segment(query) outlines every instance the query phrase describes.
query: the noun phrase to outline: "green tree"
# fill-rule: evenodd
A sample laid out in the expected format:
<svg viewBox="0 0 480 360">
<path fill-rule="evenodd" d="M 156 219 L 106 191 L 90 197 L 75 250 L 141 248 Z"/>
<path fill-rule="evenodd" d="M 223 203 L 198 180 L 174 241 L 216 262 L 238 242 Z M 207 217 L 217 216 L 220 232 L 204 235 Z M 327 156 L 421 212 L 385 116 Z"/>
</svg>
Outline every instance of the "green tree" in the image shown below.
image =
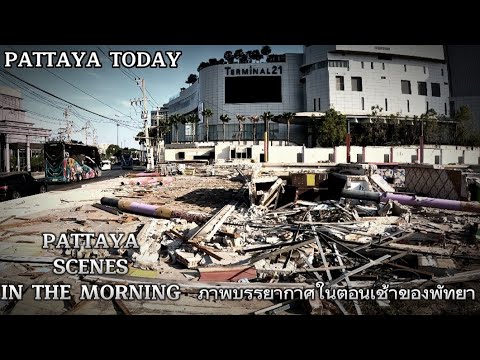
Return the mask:
<svg viewBox="0 0 480 360">
<path fill-rule="evenodd" d="M 234 62 L 234 58 L 235 59 L 233 54 L 232 51 L 226 51 L 224 54 L 224 58 L 227 62 L 228 64 L 232 64 Z"/>
<path fill-rule="evenodd" d="M 434 109 L 429 109 L 428 111 L 420 116 L 421 125 L 423 125 L 423 132 L 425 143 L 429 143 L 432 144 L 437 143 L 438 135 L 437 136 L 438 127 L 438 123 L 437 114 Z"/>
<path fill-rule="evenodd" d="M 213 115 L 213 111 L 211 109 L 205 108 L 202 112 L 202 116 L 203 116 L 205 120 L 206 136 L 206 140 L 208 143 L 209 139 L 209 118 Z"/>
<path fill-rule="evenodd" d="M 121 149 L 118 145 L 112 144 L 111 144 L 107 147 L 106 151 L 106 155 L 107 159 L 113 156 L 117 156 L 115 154 L 119 152 L 117 151 L 121 151 Z M 140 136 L 138 133 L 137 136 Z M 141 136 L 143 136 L 142 134 Z"/>
<path fill-rule="evenodd" d="M 145 137 L 145 133 L 142 131 L 140 131 L 135 137 L 135 141 L 138 141 L 140 145 L 145 144 L 146 140 Z"/>
<path fill-rule="evenodd" d="M 192 124 L 193 140 L 193 142 L 197 141 L 196 138 L 196 127 L 197 125 L 200 120 L 197 114 L 198 113 L 190 113 L 187 117 L 187 122 Z"/>
<path fill-rule="evenodd" d="M 194 74 L 190 74 L 187 79 L 186 83 L 190 85 L 194 84 L 198 79 L 198 76 Z"/>
<path fill-rule="evenodd" d="M 338 146 L 344 142 L 346 135 L 347 131 L 346 126 L 346 116 L 338 112 L 333 109 L 328 109 L 319 125 L 315 125 L 314 129 L 317 131 L 316 138 L 319 142 L 321 146 L 328 147 Z"/>
<path fill-rule="evenodd" d="M 468 143 L 469 137 L 469 130 L 471 129 L 472 123 L 471 125 L 472 119 L 472 114 L 468 106 L 462 106 L 455 112 L 454 119 L 456 121 L 455 140 L 456 144 L 460 145 L 464 145 Z"/>
<path fill-rule="evenodd" d="M 264 56 L 262 57 L 269 58 L 267 57 L 271 54 L 271 50 L 272 51 L 270 46 L 266 45 L 262 47 L 260 52 L 262 53 L 260 54 Z"/>
<path fill-rule="evenodd" d="M 371 106 L 372 113 L 370 119 L 370 123 L 367 128 L 368 134 L 368 145 L 372 145 L 377 146 L 385 145 L 387 141 L 387 134 L 388 126 L 385 117 L 383 117 L 379 114 L 384 110 L 379 105 Z"/>
<path fill-rule="evenodd" d="M 169 124 L 175 128 L 176 141 L 178 144 L 178 137 L 179 129 L 178 129 L 180 122 L 180 116 L 179 114 L 175 114 L 169 117 Z"/>
<path fill-rule="evenodd" d="M 235 51 L 233 56 L 236 61 L 237 59 L 237 63 L 240 63 L 242 58 L 245 56 L 246 56 L 242 49 L 239 49 L 235 50 Z"/>
<path fill-rule="evenodd" d="M 222 120 L 223 130 L 223 140 L 225 143 L 226 137 L 226 123 L 230 121 L 232 119 L 226 114 L 222 114 L 220 117 L 221 122 Z"/>
</svg>

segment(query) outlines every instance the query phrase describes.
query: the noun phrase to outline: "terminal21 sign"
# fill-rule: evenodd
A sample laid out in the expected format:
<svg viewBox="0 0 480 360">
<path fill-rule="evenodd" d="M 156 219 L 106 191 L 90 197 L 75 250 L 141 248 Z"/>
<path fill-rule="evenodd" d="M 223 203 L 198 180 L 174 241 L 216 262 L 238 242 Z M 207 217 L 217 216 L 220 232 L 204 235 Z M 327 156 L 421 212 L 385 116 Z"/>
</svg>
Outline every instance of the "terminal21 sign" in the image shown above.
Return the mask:
<svg viewBox="0 0 480 360">
<path fill-rule="evenodd" d="M 278 66 L 274 65 L 275 66 L 263 67 L 257 67 L 251 66 L 244 68 L 237 68 L 235 69 L 229 66 L 225 68 L 225 76 L 240 76 L 263 75 L 282 75 L 282 66 Z"/>
</svg>

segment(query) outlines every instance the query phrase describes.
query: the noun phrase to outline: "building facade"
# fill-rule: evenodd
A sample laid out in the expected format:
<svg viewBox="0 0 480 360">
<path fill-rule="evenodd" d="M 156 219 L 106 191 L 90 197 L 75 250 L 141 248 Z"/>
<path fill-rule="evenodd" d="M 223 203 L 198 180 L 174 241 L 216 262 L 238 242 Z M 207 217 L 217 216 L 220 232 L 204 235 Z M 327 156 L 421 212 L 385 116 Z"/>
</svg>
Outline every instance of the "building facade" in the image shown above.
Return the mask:
<svg viewBox="0 0 480 360">
<path fill-rule="evenodd" d="M 23 100 L 19 91 L 5 87 L 0 87 L 0 146 L 1 162 L 0 164 L 1 172 L 20 171 L 37 171 L 41 170 L 43 162 L 42 150 L 43 144 L 50 135 L 51 130 L 39 128 L 35 127 L 33 123 L 27 121 L 22 105 Z M 32 169 L 32 158 L 36 158 L 35 159 L 36 168 Z"/>
<path fill-rule="evenodd" d="M 378 106 L 377 114 L 381 116 L 397 115 L 402 118 L 412 118 L 433 110 L 439 115 L 449 116 L 450 112 L 449 76 L 443 45 L 305 45 L 303 54 L 286 54 L 272 62 L 222 64 L 209 66 L 200 70 L 198 81 L 165 104 L 169 115 L 199 112 L 200 120 L 193 131 L 193 124 L 179 125 L 178 142 L 206 141 L 206 119 L 201 118 L 201 110 L 207 108 L 213 111 L 213 116 L 208 121 L 209 141 L 256 140 L 256 145 L 263 136 L 263 121 L 253 124 L 249 117 L 269 112 L 274 115 L 290 112 L 297 114 L 297 121 L 292 122 L 289 135 L 290 143 L 300 145 L 308 143 L 307 134 L 308 117 L 320 116 L 331 107 L 352 119 L 367 119 L 372 113 L 372 107 Z M 270 126 L 270 139 L 284 145 L 287 138 L 287 124 L 274 122 Z M 236 114 L 245 115 L 246 121 L 240 125 L 236 118 Z M 230 121 L 224 125 L 220 119 L 220 115 L 229 115 Z"/>
<path fill-rule="evenodd" d="M 304 89 L 300 81 L 300 67 L 303 61 L 303 54 L 285 54 L 270 62 L 240 63 L 212 65 L 200 70 L 199 79 L 195 84 L 184 90 L 167 104 L 169 116 L 176 114 L 185 114 L 198 111 L 200 121 L 194 132 L 191 124 L 179 125 L 179 142 L 192 141 L 195 133 L 195 141 L 202 141 L 206 139 L 206 122 L 208 120 L 209 141 L 220 141 L 224 139 L 228 141 L 241 140 L 242 142 L 262 139 L 264 130 L 262 121 L 252 121 L 250 117 L 260 116 L 266 112 L 277 115 L 287 112 L 297 113 L 303 110 Z M 270 127 L 270 139 L 275 140 L 285 140 L 287 136 L 287 128 L 285 124 L 272 123 Z M 291 140 L 301 144 L 305 142 L 305 137 L 299 126 L 296 132 L 292 124 L 292 136 Z M 201 114 L 203 109 L 212 109 L 213 115 L 207 120 Z M 235 115 L 245 115 L 245 121 L 240 126 Z M 223 115 L 227 115 L 231 119 L 224 124 L 219 118 Z"/>
<path fill-rule="evenodd" d="M 480 45 L 447 45 L 446 50 L 449 67 L 451 81 L 450 82 L 450 89 L 451 93 L 450 104 L 452 112 L 464 105 L 468 106 L 472 112 L 473 120 L 473 130 L 480 133 L 480 68 L 478 65 L 478 60 L 480 57 Z"/>
<path fill-rule="evenodd" d="M 324 112 L 331 108 L 352 117 L 371 115 L 373 106 L 378 106 L 383 109 L 382 115 L 397 114 L 402 117 L 420 116 L 432 108 L 438 114 L 449 115 L 449 84 L 447 67 L 442 45 L 309 45 L 304 47 L 304 63 L 301 69 L 305 86 L 305 111 Z"/>
</svg>

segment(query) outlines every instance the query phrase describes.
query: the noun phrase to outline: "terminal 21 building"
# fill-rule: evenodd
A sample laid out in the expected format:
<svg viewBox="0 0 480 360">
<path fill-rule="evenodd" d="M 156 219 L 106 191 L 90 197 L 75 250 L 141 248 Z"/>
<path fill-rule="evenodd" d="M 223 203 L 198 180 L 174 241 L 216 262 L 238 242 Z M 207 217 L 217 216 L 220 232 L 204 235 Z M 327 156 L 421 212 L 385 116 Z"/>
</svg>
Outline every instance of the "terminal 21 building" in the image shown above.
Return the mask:
<svg viewBox="0 0 480 360">
<path fill-rule="evenodd" d="M 438 114 L 449 116 L 449 80 L 443 45 L 306 45 L 303 52 L 269 56 L 257 62 L 220 61 L 216 64 L 207 63 L 200 67 L 197 81 L 174 97 L 162 108 L 171 120 L 172 127 L 166 138 L 166 160 L 243 158 L 265 161 L 267 146 L 312 146 L 308 133 L 308 124 L 311 119 L 320 118 L 331 108 L 344 114 L 349 122 L 368 121 L 374 105 L 382 108 L 381 115 L 386 117 L 393 114 L 400 118 L 412 118 L 423 114 L 432 108 Z"/>
</svg>

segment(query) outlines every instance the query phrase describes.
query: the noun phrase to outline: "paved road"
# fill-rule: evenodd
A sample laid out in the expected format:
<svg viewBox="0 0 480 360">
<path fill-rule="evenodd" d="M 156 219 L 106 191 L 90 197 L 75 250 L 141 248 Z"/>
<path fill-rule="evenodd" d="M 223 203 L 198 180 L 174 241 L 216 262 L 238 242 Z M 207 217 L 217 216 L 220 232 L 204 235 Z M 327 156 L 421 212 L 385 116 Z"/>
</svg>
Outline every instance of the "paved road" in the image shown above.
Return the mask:
<svg viewBox="0 0 480 360">
<path fill-rule="evenodd" d="M 124 175 L 131 172 L 138 172 L 146 170 L 144 167 L 134 167 L 134 170 L 123 170 L 119 167 L 113 167 L 112 170 L 106 170 L 102 171 L 102 176 L 97 178 L 84 180 L 78 182 L 66 184 L 48 184 L 48 191 L 62 191 L 74 189 L 79 188 L 84 184 L 92 183 L 96 182 L 103 181 Z"/>
</svg>

